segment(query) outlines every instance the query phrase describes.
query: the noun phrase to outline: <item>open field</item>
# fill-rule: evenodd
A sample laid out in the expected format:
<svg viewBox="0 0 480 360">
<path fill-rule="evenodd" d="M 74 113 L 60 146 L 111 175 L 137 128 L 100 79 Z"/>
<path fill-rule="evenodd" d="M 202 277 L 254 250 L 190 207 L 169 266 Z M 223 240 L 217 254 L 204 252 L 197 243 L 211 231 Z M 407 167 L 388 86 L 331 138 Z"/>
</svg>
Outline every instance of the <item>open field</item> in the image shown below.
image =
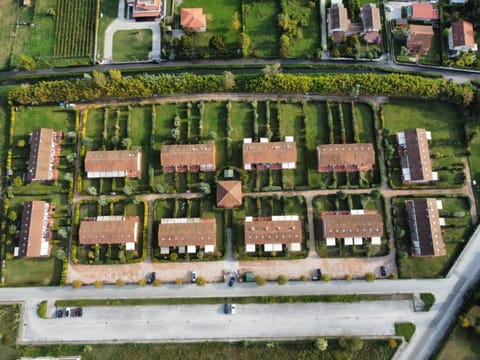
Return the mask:
<svg viewBox="0 0 480 360">
<path fill-rule="evenodd" d="M 114 35 L 113 44 L 113 61 L 118 62 L 139 61 L 148 60 L 148 55 L 152 48 L 152 34 L 151 30 L 125 30 L 121 31 L 117 31 Z"/>
<path fill-rule="evenodd" d="M 442 200 L 443 208 L 440 212 L 440 216 L 445 218 L 446 226 L 442 227 L 442 235 L 446 246 L 447 256 L 431 257 L 412 257 L 410 254 L 410 240 L 404 203 L 408 198 L 402 197 L 392 199 L 392 209 L 395 229 L 405 229 L 405 236 L 396 239 L 397 254 L 399 274 L 400 278 L 432 278 L 444 276 L 468 240 L 472 230 L 472 225 L 470 213 L 470 203 L 468 198 L 464 197 L 437 197 L 438 200 Z M 465 216 L 458 217 L 461 213 Z"/>
<path fill-rule="evenodd" d="M 432 162 L 433 170 L 438 172 L 439 179 L 438 183 L 423 185 L 424 186 L 432 186 L 441 188 L 458 187 L 462 185 L 465 179 L 463 158 L 466 154 L 465 137 L 463 122 L 463 116 L 458 108 L 448 103 L 411 100 L 396 100 L 389 104 L 381 106 L 385 121 L 384 127 L 392 133 L 387 138 L 390 145 L 396 149 L 395 133 L 410 128 L 424 128 L 432 133 L 432 140 L 429 145 Z M 399 158 L 395 150 L 389 167 L 390 183 L 395 187 L 402 187 L 399 166 Z M 411 185 L 420 188 L 422 185 Z"/>
<path fill-rule="evenodd" d="M 250 52 L 252 57 L 262 57 L 269 58 L 278 56 L 278 43 L 280 35 L 278 31 L 277 20 L 277 16 L 280 11 L 279 3 L 275 0 L 258 1 L 250 0 L 243 0 L 243 20 L 244 32 L 251 38 Z"/>
<path fill-rule="evenodd" d="M 98 20 L 97 43 L 97 59 L 103 59 L 103 55 L 105 38 L 105 32 L 108 26 L 117 18 L 118 14 L 118 0 L 100 0 L 100 12 L 101 16 Z"/>
<path fill-rule="evenodd" d="M 54 285 L 58 286 L 60 282 L 60 276 L 62 268 L 62 261 L 58 260 L 54 255 L 54 251 L 52 251 L 52 256 L 47 259 L 18 258 L 6 261 L 6 276 L 5 281 L 7 286 L 49 286 Z"/>
<path fill-rule="evenodd" d="M 12 48 L 15 40 L 14 40 L 16 25 L 18 9 L 18 0 L 0 0 L 0 17 L 2 20 L 0 23 L 0 47 L 2 50 L 0 53 L 0 69 L 6 69 L 9 67 L 11 52 L 12 54 Z"/>
</svg>

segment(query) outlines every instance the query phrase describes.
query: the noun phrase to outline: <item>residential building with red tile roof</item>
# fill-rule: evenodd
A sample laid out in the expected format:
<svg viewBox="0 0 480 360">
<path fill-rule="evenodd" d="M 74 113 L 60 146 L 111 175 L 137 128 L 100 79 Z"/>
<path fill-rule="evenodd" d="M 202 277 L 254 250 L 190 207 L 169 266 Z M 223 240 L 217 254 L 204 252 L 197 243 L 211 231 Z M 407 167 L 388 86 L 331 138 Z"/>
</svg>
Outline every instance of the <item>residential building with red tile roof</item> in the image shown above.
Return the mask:
<svg viewBox="0 0 480 360">
<path fill-rule="evenodd" d="M 117 245 L 121 244 L 125 245 L 126 250 L 135 250 L 135 246 L 138 241 L 138 237 L 140 229 L 140 218 L 137 216 L 128 217 L 120 216 L 98 216 L 98 217 L 86 219 L 80 222 L 79 237 L 79 243 L 82 245 L 97 245 L 113 244 Z"/>
<path fill-rule="evenodd" d="M 209 219 L 195 218 L 162 218 L 158 228 L 158 243 L 161 254 L 169 254 L 172 250 L 177 249 L 180 254 L 186 253 L 191 254 L 196 253 L 198 248 L 202 250 L 206 253 L 211 253 L 215 252 L 216 244 L 216 218 Z"/>
<path fill-rule="evenodd" d="M 141 19 L 150 18 L 159 19 L 165 16 L 165 10 L 164 0 L 127 0 L 129 16 L 134 19 Z"/>
<path fill-rule="evenodd" d="M 415 128 L 396 133 L 399 155 L 401 160 L 402 176 L 402 181 L 405 183 L 424 183 L 438 180 L 438 174 L 432 171 L 432 163 L 430 158 L 429 147 L 428 143 L 431 138 L 431 133 L 425 129 Z"/>
<path fill-rule="evenodd" d="M 350 27 L 350 21 L 348 18 L 347 10 L 341 2 L 337 4 L 333 4 L 328 10 L 327 22 L 328 28 L 328 34 L 332 37 L 335 42 L 340 43 L 344 40 L 344 38 L 347 34 Z"/>
<path fill-rule="evenodd" d="M 104 178 L 127 177 L 140 177 L 142 173 L 142 153 L 140 149 L 133 150 L 98 151 L 87 151 L 85 158 L 85 169 L 88 178 Z"/>
<path fill-rule="evenodd" d="M 344 245 L 363 245 L 363 239 L 371 239 L 372 245 L 381 245 L 381 239 L 384 235 L 384 228 L 382 216 L 377 211 L 369 210 L 351 210 L 349 211 L 329 211 L 321 213 L 323 237 L 326 241 L 326 246 L 336 246 L 336 239 L 344 239 Z"/>
<path fill-rule="evenodd" d="M 380 12 L 376 4 L 372 3 L 367 3 L 362 6 L 360 10 L 360 16 L 362 24 L 362 35 L 364 36 L 364 40 L 368 43 L 379 43 L 380 41 L 381 22 L 380 17 Z"/>
<path fill-rule="evenodd" d="M 414 25 L 409 25 L 409 29 L 407 41 L 407 47 L 410 53 L 415 54 L 422 55 L 426 55 L 430 50 L 434 33 L 433 29 L 431 25 Z"/>
<path fill-rule="evenodd" d="M 258 246 L 263 246 L 263 252 L 279 251 L 283 251 L 285 247 L 292 251 L 300 251 L 303 237 L 303 233 L 302 224 L 297 215 L 285 215 L 283 216 L 261 217 L 260 218 L 246 217 L 244 223 L 244 230 L 245 248 L 246 252 L 255 252 Z"/>
<path fill-rule="evenodd" d="M 430 3 L 414 3 L 407 7 L 407 19 L 415 21 L 425 21 L 423 22 L 435 21 L 439 19 L 438 9 L 437 9 Z"/>
<path fill-rule="evenodd" d="M 284 142 L 269 142 L 267 138 L 261 138 L 259 143 L 253 143 L 251 138 L 245 138 L 243 144 L 243 166 L 245 170 L 282 169 L 296 169 L 297 153 L 296 144 L 292 136 L 286 136 Z"/>
<path fill-rule="evenodd" d="M 163 145 L 161 148 L 160 159 L 160 163 L 164 172 L 188 172 L 186 171 L 195 172 L 202 171 L 211 172 L 216 170 L 216 158 L 215 143 L 206 143 L 204 144 L 172 145 Z"/>
<path fill-rule="evenodd" d="M 368 171 L 372 170 L 375 163 L 375 153 L 373 144 L 369 143 L 361 143 L 357 144 L 333 144 L 317 145 L 317 156 L 318 172 L 337 172 Z"/>
<path fill-rule="evenodd" d="M 454 52 L 458 55 L 463 52 L 474 51 L 475 53 L 478 49 L 477 45 L 475 42 L 474 31 L 473 24 L 469 22 L 465 21 L 455 21 L 457 22 L 452 22 L 448 39 L 449 51 Z"/>
<path fill-rule="evenodd" d="M 231 208 L 243 205 L 242 204 L 243 200 L 242 184 L 241 181 L 231 180 L 225 181 L 217 181 L 217 207 L 227 208 Z"/>
<path fill-rule="evenodd" d="M 32 132 L 30 139 L 30 150 L 26 176 L 26 182 L 37 181 L 41 181 L 56 180 L 58 177 L 58 172 L 56 168 L 59 163 L 59 157 L 61 150 L 60 144 L 62 139 L 62 132 L 57 131 L 45 128 L 41 128 Z"/>
<path fill-rule="evenodd" d="M 441 225 L 444 224 L 444 219 L 440 218 L 438 209 L 442 209 L 442 201 L 430 198 L 423 198 L 421 199 L 414 199 L 406 201 L 405 204 L 408 217 L 408 223 L 410 231 L 411 245 L 411 250 L 412 256 L 442 256 L 446 255 L 446 250 L 441 231 Z"/>
<path fill-rule="evenodd" d="M 53 210 L 48 202 L 42 201 L 29 201 L 24 204 L 22 214 L 22 219 L 19 237 L 19 241 L 18 256 L 23 257 L 46 257 L 50 256 L 51 247 L 50 243 L 51 235 L 50 227 L 53 219 L 49 216 Z"/>
<path fill-rule="evenodd" d="M 180 23 L 183 28 L 188 31 L 205 32 L 207 25 L 206 16 L 203 12 L 203 8 L 182 8 L 181 10 Z"/>
</svg>

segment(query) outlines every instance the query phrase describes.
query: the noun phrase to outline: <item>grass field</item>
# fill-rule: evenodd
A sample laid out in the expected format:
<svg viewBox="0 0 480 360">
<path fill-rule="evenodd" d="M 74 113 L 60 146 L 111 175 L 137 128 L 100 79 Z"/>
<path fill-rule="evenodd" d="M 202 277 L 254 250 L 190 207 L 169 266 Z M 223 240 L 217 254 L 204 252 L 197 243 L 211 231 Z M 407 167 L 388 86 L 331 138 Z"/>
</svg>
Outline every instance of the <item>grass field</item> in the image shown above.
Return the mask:
<svg viewBox="0 0 480 360">
<path fill-rule="evenodd" d="M 51 258 L 45 259 L 21 258 L 6 261 L 6 276 L 5 281 L 7 286 L 40 286 L 59 285 L 62 263 L 53 256 L 49 257 Z"/>
<path fill-rule="evenodd" d="M 2 20 L 0 23 L 0 47 L 2 50 L 0 53 L 0 69 L 7 69 L 9 65 L 10 61 L 10 57 L 13 49 L 15 30 L 16 32 L 16 19 L 18 11 L 18 0 L 0 0 L 0 17 Z"/>
<path fill-rule="evenodd" d="M 256 1 L 254 0 L 243 0 L 243 11 L 244 17 L 243 21 L 244 27 L 244 32 L 250 37 L 251 41 L 250 51 L 253 57 L 266 57 L 266 58 L 278 56 L 279 38 L 280 35 L 278 31 L 277 16 L 280 11 L 279 3 L 275 0 Z"/>
<path fill-rule="evenodd" d="M 394 224 L 396 228 L 400 228 L 405 230 L 405 236 L 395 241 L 397 249 L 399 274 L 400 278 L 434 278 L 444 276 L 468 240 L 472 230 L 469 202 L 466 198 L 462 197 L 454 198 L 436 198 L 442 200 L 443 208 L 440 212 L 440 216 L 445 218 L 446 226 L 442 228 L 442 234 L 446 247 L 447 255 L 436 257 L 412 257 L 410 254 L 410 241 L 404 203 L 407 198 L 396 198 L 392 199 Z M 459 218 L 453 217 L 454 212 L 464 212 L 466 216 Z"/>
<path fill-rule="evenodd" d="M 460 110 L 453 105 L 448 103 L 411 100 L 397 100 L 389 104 L 382 106 L 385 122 L 385 127 L 391 130 L 391 135 L 387 140 L 396 147 L 395 133 L 410 128 L 424 128 L 432 133 L 432 140 L 429 145 L 432 162 L 433 170 L 438 172 L 439 181 L 432 186 L 445 188 L 463 185 L 464 178 L 462 157 L 466 155 L 465 134 L 463 123 L 463 116 Z M 392 184 L 396 187 L 401 187 L 400 172 L 390 169 Z M 398 155 L 397 158 L 391 167 L 398 167 Z"/>
<path fill-rule="evenodd" d="M 182 0 L 180 5 L 177 4 L 175 11 L 179 16 L 182 8 L 191 8 L 202 7 L 207 20 L 207 32 L 193 33 L 193 39 L 194 47 L 199 54 L 209 53 L 208 45 L 209 41 L 212 36 L 225 35 L 226 41 L 227 50 L 234 55 L 239 47 L 238 39 L 241 32 L 232 30 L 232 19 L 234 12 L 238 12 L 239 19 L 241 22 L 241 1 L 237 0 L 217 0 L 213 2 L 208 2 L 200 0 Z"/>
<path fill-rule="evenodd" d="M 117 18 L 118 14 L 118 0 L 100 0 L 100 13 L 101 15 L 98 21 L 97 42 L 97 59 L 102 61 L 103 56 L 105 37 L 105 32 L 108 26 Z"/>
<path fill-rule="evenodd" d="M 152 49 L 152 34 L 151 30 L 125 30 L 121 31 L 117 31 L 114 35 L 113 42 L 113 62 L 141 61 L 148 60 L 149 53 Z"/>
</svg>

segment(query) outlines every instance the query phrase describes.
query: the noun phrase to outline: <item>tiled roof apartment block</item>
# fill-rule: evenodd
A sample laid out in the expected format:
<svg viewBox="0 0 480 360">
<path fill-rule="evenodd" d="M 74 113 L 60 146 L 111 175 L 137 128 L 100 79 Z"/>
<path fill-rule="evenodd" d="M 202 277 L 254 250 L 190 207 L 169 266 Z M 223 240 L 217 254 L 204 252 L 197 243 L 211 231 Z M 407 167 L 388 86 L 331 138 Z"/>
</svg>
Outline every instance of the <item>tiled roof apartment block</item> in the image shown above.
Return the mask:
<svg viewBox="0 0 480 360">
<path fill-rule="evenodd" d="M 260 138 L 260 142 L 256 143 L 253 143 L 251 138 L 245 138 L 243 144 L 243 166 L 245 170 L 283 169 L 296 169 L 297 153 L 296 144 L 292 136 L 286 136 L 284 142 L 269 142 L 267 138 Z"/>
<path fill-rule="evenodd" d="M 163 218 L 159 224 L 158 233 L 158 243 L 161 254 L 169 254 L 172 248 L 178 248 L 178 253 L 197 253 L 197 247 L 202 249 L 207 253 L 214 253 L 216 245 L 216 222 L 215 218 L 210 219 L 194 218 Z"/>
<path fill-rule="evenodd" d="M 85 169 L 88 178 L 105 178 L 128 177 L 133 178 L 141 176 L 142 170 L 142 153 L 140 149 L 136 149 L 134 150 L 102 151 L 87 151 L 85 158 Z"/>
<path fill-rule="evenodd" d="M 318 172 L 324 172 L 367 171 L 372 170 L 375 162 L 375 154 L 373 144 L 366 143 L 364 144 L 334 144 L 318 145 L 317 148 Z"/>
<path fill-rule="evenodd" d="M 59 156 L 61 149 L 62 132 L 57 131 L 45 128 L 41 128 L 32 132 L 30 140 L 30 150 L 26 178 L 26 182 L 37 181 L 41 181 L 56 180 L 58 177 L 58 172 L 55 167 L 59 164 Z"/>
<path fill-rule="evenodd" d="M 50 229 L 51 221 L 50 214 L 53 210 L 50 206 L 50 204 L 44 201 L 30 201 L 25 203 L 23 207 L 21 227 L 19 237 L 19 241 L 18 256 L 25 257 L 49 257 L 51 248 L 49 241 L 51 238 L 51 233 Z"/>
<path fill-rule="evenodd" d="M 283 251 L 284 245 L 291 251 L 300 251 L 302 240 L 302 224 L 297 215 L 286 215 L 284 216 L 273 216 L 270 218 L 261 217 L 263 218 L 246 217 L 244 223 L 244 231 L 246 252 L 256 252 L 256 245 L 262 245 L 265 252 L 276 251 Z"/>
<path fill-rule="evenodd" d="M 97 216 L 99 217 L 83 220 L 80 225 L 79 236 L 80 245 L 88 245 L 121 244 L 125 244 L 126 250 L 134 250 L 138 239 L 140 218 L 137 216 L 130 217 L 118 216 Z"/>
<path fill-rule="evenodd" d="M 161 147 L 160 162 L 164 172 L 196 172 L 201 171 L 208 172 L 212 172 L 216 170 L 216 155 L 214 143 L 206 143 L 204 144 L 172 145 L 164 145 Z"/>
</svg>

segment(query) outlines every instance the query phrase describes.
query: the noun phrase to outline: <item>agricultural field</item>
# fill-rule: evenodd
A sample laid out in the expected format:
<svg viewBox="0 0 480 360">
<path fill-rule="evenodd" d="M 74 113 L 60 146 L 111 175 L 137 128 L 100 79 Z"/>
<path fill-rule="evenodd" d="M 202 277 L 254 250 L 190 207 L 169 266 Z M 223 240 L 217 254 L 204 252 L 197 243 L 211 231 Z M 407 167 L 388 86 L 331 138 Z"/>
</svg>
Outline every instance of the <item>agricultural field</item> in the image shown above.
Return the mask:
<svg viewBox="0 0 480 360">
<path fill-rule="evenodd" d="M 410 198 L 404 197 L 397 197 L 392 200 L 392 215 L 395 228 L 397 255 L 397 260 L 400 278 L 433 278 L 445 276 L 445 275 L 468 240 L 473 230 L 473 226 L 470 213 L 471 202 L 469 198 L 461 196 L 457 197 L 436 197 L 443 202 L 443 210 L 440 210 L 440 217 L 445 218 L 446 226 L 442 227 L 442 234 L 446 247 L 447 255 L 438 257 L 412 257 L 410 249 L 410 241 L 408 225 L 406 217 L 405 201 Z M 399 233 L 403 234 L 400 238 Z"/>
<path fill-rule="evenodd" d="M 0 47 L 2 50 L 0 53 L 0 68 L 1 70 L 9 68 L 10 60 L 10 56 L 11 56 L 15 39 L 14 35 L 16 30 L 17 14 L 19 10 L 19 4 L 17 0 L 0 0 L 0 17 L 2 20 L 0 23 Z"/>
<path fill-rule="evenodd" d="M 94 57 L 94 50 L 97 13 L 97 5 L 99 0 L 86 0 L 80 1 L 58 0 L 55 18 L 55 36 L 54 57 L 67 58 Z"/>
<path fill-rule="evenodd" d="M 454 105 L 442 102 L 431 102 L 416 100 L 396 100 L 381 107 L 384 119 L 383 132 L 387 140 L 384 144 L 387 156 L 387 164 L 389 171 L 389 183 L 393 188 L 428 187 L 444 188 L 461 187 L 465 182 L 465 158 L 467 154 L 464 127 L 459 125 L 459 120 L 463 118 L 462 113 Z M 433 171 L 438 172 L 439 181 L 432 184 L 406 186 L 402 184 L 401 179 L 400 161 L 396 149 L 396 132 L 415 127 L 424 128 L 432 133 L 432 140 L 429 145 L 430 153 L 432 160 Z"/>
<path fill-rule="evenodd" d="M 141 262 L 145 259 L 146 253 L 148 213 L 148 205 L 146 201 L 140 197 L 128 198 L 122 200 L 118 199 L 99 196 L 97 201 L 82 201 L 76 205 L 75 221 L 73 229 L 72 262 L 84 264 L 120 264 Z M 138 240 L 133 251 L 125 249 L 125 245 L 81 245 L 78 240 L 79 226 L 82 220 L 99 216 L 121 216 L 128 217 L 139 216 L 139 229 Z"/>
<path fill-rule="evenodd" d="M 151 30 L 124 30 L 115 32 L 113 40 L 113 62 L 131 62 L 148 60 L 150 51 L 152 50 L 152 34 Z"/>
<path fill-rule="evenodd" d="M 153 226 L 152 243 L 153 259 L 156 261 L 199 261 L 218 260 L 222 258 L 226 252 L 225 235 L 225 216 L 226 212 L 222 209 L 214 207 L 215 201 L 214 190 L 211 194 L 199 199 L 177 199 L 155 200 L 153 208 Z M 196 254 L 182 254 L 175 252 L 171 252 L 169 256 L 160 254 L 160 249 L 158 245 L 158 229 L 161 218 L 186 218 L 216 218 L 216 244 L 215 253 L 211 254 L 205 253 L 204 251 L 198 250 Z"/>
<path fill-rule="evenodd" d="M 308 255 L 308 242 L 309 236 L 308 231 L 305 198 L 300 196 L 294 197 L 282 197 L 274 195 L 275 196 L 268 196 L 256 197 L 244 196 L 243 201 L 243 206 L 233 210 L 233 245 L 235 256 L 241 260 L 272 259 L 272 258 L 285 259 L 294 259 L 303 258 Z M 246 216 L 263 217 L 279 216 L 280 215 L 298 215 L 302 223 L 303 231 L 303 237 L 301 246 L 302 250 L 297 252 L 291 252 L 285 248 L 280 252 L 264 252 L 260 245 L 255 253 L 248 253 L 245 251 L 244 232 L 244 221 Z"/>
<path fill-rule="evenodd" d="M 340 191 L 336 195 L 320 196 L 316 196 L 313 200 L 316 252 L 322 257 L 370 257 L 383 256 L 389 254 L 389 238 L 390 230 L 386 214 L 385 201 L 376 191 L 369 194 L 346 194 Z M 321 214 L 325 211 L 348 211 L 354 209 L 375 210 L 383 216 L 384 228 L 384 235 L 381 240 L 381 245 L 371 245 L 370 240 L 366 240 L 363 245 L 344 245 L 343 240 L 336 240 L 336 246 L 327 246 L 322 231 L 322 225 Z"/>
</svg>

